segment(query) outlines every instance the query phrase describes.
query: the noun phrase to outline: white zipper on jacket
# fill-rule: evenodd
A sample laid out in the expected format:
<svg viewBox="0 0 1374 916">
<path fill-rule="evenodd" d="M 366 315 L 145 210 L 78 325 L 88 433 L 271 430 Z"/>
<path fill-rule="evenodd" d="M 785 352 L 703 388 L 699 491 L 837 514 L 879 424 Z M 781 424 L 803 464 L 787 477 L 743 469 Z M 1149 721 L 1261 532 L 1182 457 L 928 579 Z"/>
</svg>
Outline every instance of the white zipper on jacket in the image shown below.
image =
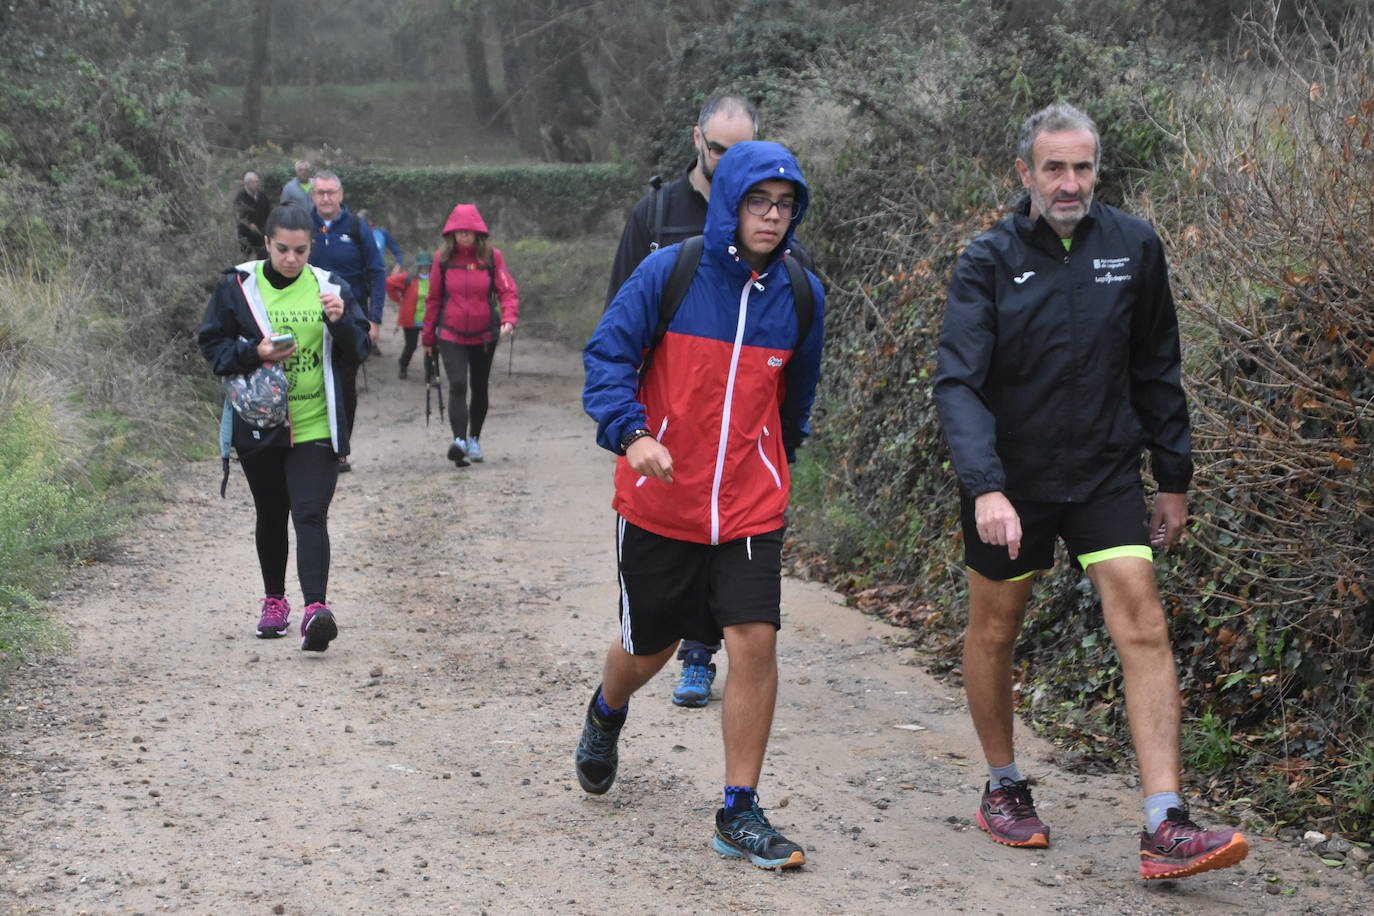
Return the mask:
<svg viewBox="0 0 1374 916">
<path fill-rule="evenodd" d="M 719 498 L 727 447 L 734 389 L 746 322 L 750 287 L 756 285 L 758 281 L 753 276 L 745 282 L 740 295 L 738 318 L 724 400 L 720 433 L 711 499 L 711 545 L 718 545 L 720 533 Z"/>
<path fill-rule="evenodd" d="M 776 468 L 768 458 L 763 447 L 763 440 L 770 436 L 768 428 L 764 426 L 761 435 L 758 440 L 758 451 L 761 459 L 774 480 L 777 488 L 781 489 L 782 486 L 780 476 Z"/>
</svg>

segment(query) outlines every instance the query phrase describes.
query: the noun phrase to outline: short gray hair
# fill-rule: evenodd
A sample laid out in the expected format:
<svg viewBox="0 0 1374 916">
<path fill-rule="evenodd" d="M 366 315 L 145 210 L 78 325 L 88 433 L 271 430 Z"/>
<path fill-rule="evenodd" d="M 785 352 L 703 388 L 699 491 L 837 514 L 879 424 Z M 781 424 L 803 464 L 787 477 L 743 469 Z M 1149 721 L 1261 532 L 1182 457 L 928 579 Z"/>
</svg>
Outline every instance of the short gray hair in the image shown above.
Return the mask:
<svg viewBox="0 0 1374 916">
<path fill-rule="evenodd" d="M 343 188 L 343 183 L 337 174 L 331 171 L 326 170 L 322 170 L 314 173 L 312 177 L 312 183 L 319 180 L 330 180 L 338 182 L 341 191 Z"/>
<path fill-rule="evenodd" d="M 712 97 L 703 105 L 699 113 L 697 127 L 704 131 L 709 120 L 717 114 L 730 114 L 737 113 L 747 115 L 751 120 L 755 137 L 759 129 L 759 116 L 756 107 L 748 99 L 738 95 L 725 94 Z"/>
<path fill-rule="evenodd" d="M 257 173 L 252 171 L 249 171 L 244 174 L 242 181 L 246 183 L 251 179 L 255 179 L 259 177 Z"/>
<path fill-rule="evenodd" d="M 1051 133 L 1086 130 L 1092 134 L 1094 141 L 1094 167 L 1100 166 L 1101 146 L 1100 134 L 1095 123 L 1087 114 L 1065 102 L 1057 102 L 1034 113 L 1023 123 L 1018 140 L 1016 153 L 1017 158 L 1033 168 L 1033 145 L 1036 137 L 1042 133 Z"/>
</svg>

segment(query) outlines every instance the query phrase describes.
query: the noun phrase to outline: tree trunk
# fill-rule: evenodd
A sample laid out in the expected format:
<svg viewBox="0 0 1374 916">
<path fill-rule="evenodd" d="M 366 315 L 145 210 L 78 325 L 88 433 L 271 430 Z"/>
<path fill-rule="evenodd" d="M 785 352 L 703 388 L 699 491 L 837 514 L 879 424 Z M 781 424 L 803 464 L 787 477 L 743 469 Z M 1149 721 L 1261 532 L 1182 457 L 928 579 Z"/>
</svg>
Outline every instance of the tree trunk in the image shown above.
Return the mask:
<svg viewBox="0 0 1374 916">
<path fill-rule="evenodd" d="M 272 0 L 255 0 L 255 15 L 252 34 L 252 54 L 245 80 L 242 114 L 241 143 L 244 147 L 256 145 L 262 140 L 262 85 L 268 69 L 268 39 L 271 20 Z"/>
<path fill-rule="evenodd" d="M 461 26 L 461 39 L 469 77 L 474 115 L 485 126 L 496 126 L 492 123 L 498 112 L 498 104 L 490 81 L 485 34 L 483 27 L 484 17 L 480 14 L 478 6 L 474 4 L 467 7 L 463 14 Z"/>
<path fill-rule="evenodd" d="M 533 118 L 529 101 L 531 87 L 527 86 L 525 60 L 530 42 L 523 33 L 529 28 L 531 18 L 525 8 L 528 4 L 505 3 L 496 8 L 499 25 L 502 54 L 502 71 L 506 90 L 501 109 L 520 148 L 525 153 L 537 155 L 540 150 L 538 127 Z"/>
<path fill-rule="evenodd" d="M 522 151 L 550 161 L 587 161 L 592 157 L 587 135 L 599 118 L 600 99 L 591 82 L 583 55 L 584 32 L 572 0 L 528 0 L 504 4 L 501 21 L 502 61 L 508 95 L 503 108 L 508 112 L 513 130 Z"/>
</svg>

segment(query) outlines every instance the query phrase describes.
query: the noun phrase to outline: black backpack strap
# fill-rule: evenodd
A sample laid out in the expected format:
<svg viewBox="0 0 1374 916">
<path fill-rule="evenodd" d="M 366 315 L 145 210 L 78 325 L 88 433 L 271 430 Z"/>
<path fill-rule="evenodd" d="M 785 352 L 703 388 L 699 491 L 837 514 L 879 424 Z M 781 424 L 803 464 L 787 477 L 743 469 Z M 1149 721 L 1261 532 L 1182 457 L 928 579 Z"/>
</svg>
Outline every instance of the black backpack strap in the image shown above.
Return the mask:
<svg viewBox="0 0 1374 916">
<path fill-rule="evenodd" d="M 665 193 L 662 187 L 662 180 L 660 176 L 654 175 L 649 182 L 652 188 L 653 200 L 653 218 L 649 248 L 649 252 L 653 252 L 662 246 L 665 215 Z"/>
<path fill-rule="evenodd" d="M 782 259 L 788 274 L 793 293 L 794 304 L 798 322 L 798 334 L 795 349 L 800 349 L 808 335 L 813 322 L 815 305 L 813 292 L 809 277 L 805 268 L 789 254 Z"/>
<path fill-rule="evenodd" d="M 659 318 L 639 372 L 641 378 L 647 373 L 652 361 L 653 354 L 666 335 L 670 324 L 681 304 L 699 266 L 704 246 L 704 237 L 699 235 L 683 241 L 660 297 L 659 304 Z"/>
<path fill-rule="evenodd" d="M 503 322 L 503 314 L 496 284 L 496 273 L 494 265 L 495 256 L 493 249 L 489 254 L 487 269 L 489 277 L 489 286 L 488 297 L 489 307 L 493 314 L 491 330 L 493 336 L 492 347 L 500 343 L 500 327 Z"/>
</svg>

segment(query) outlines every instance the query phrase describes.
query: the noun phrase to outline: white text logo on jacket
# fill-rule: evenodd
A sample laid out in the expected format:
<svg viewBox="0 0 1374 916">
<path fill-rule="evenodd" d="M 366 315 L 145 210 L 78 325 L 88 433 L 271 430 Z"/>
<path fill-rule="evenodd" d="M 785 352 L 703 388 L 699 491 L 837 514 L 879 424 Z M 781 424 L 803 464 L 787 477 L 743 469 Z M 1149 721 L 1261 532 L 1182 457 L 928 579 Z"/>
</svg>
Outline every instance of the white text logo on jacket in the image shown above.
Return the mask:
<svg viewBox="0 0 1374 916">
<path fill-rule="evenodd" d="M 1108 284 L 1125 282 L 1132 279 L 1132 275 L 1128 273 L 1115 273 L 1117 269 L 1125 267 L 1132 260 L 1128 257 L 1119 257 L 1115 258 L 1093 258 L 1093 270 L 1103 270 L 1107 273 L 1096 276 L 1095 282 L 1101 284 Z"/>
</svg>

